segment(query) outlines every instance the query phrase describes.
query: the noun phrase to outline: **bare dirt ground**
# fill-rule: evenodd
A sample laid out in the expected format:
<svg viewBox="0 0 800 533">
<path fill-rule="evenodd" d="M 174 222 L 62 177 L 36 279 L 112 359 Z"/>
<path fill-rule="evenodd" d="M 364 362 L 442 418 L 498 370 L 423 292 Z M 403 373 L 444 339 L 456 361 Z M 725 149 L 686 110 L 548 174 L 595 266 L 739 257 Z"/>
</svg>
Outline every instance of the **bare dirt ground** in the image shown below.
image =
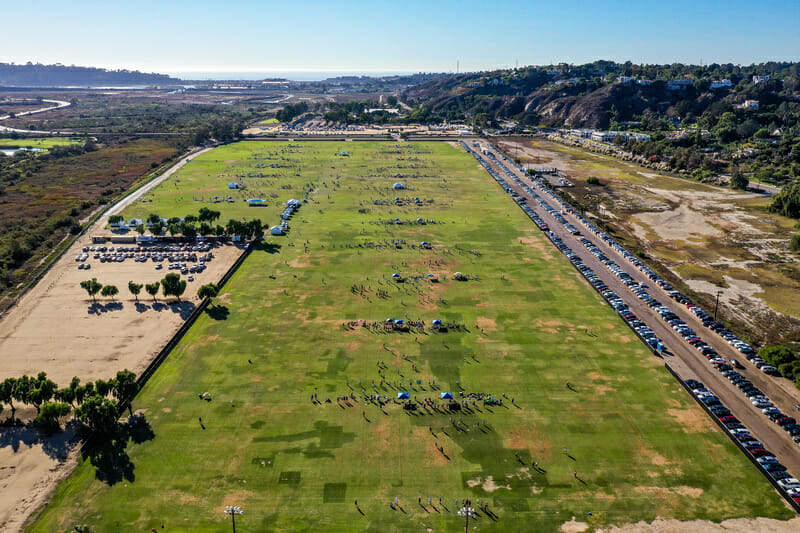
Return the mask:
<svg viewBox="0 0 800 533">
<path fill-rule="evenodd" d="M 763 211 L 768 199 L 761 194 L 742 192 L 674 177 L 600 154 L 591 153 L 549 142 L 524 140 L 519 142 L 503 141 L 498 144 L 510 155 L 530 165 L 559 168 L 577 186 L 565 190 L 588 207 L 588 211 L 609 220 L 636 242 L 633 249 L 641 249 L 695 292 L 706 295 L 706 304 L 719 292 L 722 312 L 747 324 L 753 331 L 763 335 L 762 342 L 774 341 L 790 329 L 797 329 L 800 310 L 800 271 L 796 256 L 787 250 L 787 245 L 791 232 L 791 221 Z M 591 176 L 597 176 L 605 186 L 591 188 L 584 181 Z"/>
<path fill-rule="evenodd" d="M 800 517 L 785 521 L 763 518 L 755 519 L 732 519 L 717 523 L 702 520 L 688 521 L 681 521 L 669 519 L 657 519 L 651 523 L 640 522 L 621 527 L 614 527 L 600 531 L 611 533 L 683 533 L 687 532 L 698 533 L 732 533 L 736 532 L 761 533 L 786 533 L 800 531 Z M 580 531 L 575 528 L 570 531 Z"/>
</svg>

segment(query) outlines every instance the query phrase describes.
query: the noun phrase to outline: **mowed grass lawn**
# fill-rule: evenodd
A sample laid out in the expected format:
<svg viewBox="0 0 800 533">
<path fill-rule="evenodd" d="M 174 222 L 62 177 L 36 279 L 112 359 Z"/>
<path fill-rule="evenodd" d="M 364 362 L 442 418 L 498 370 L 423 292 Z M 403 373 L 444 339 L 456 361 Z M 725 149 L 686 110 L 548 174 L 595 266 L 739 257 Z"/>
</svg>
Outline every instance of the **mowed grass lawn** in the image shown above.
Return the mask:
<svg viewBox="0 0 800 533">
<path fill-rule="evenodd" d="M 275 224 L 281 203 L 293 197 L 308 200 L 290 222 L 290 235 L 266 238 L 231 279 L 209 313 L 200 318 L 133 403 L 144 411 L 155 438 L 131 444 L 111 463 L 131 462 L 133 474 L 112 485 L 96 479 L 105 475 L 87 461 L 60 488 L 31 531 L 51 533 L 85 522 L 99 531 L 147 531 L 165 524 L 167 531 L 224 531 L 228 526 L 225 505 L 240 505 L 239 531 L 457 531 L 465 522 L 454 513 L 461 499 L 488 501 L 497 521 L 482 516 L 477 522 L 479 531 L 553 531 L 573 517 L 594 527 L 663 517 L 715 519 L 792 514 L 761 475 L 710 421 L 678 384 L 470 156 L 447 143 L 335 142 L 280 143 L 245 142 L 219 148 L 198 158 L 155 191 L 153 203 L 136 205 L 126 215 L 185 215 L 206 204 L 192 199 L 226 195 L 230 175 L 263 172 L 268 177 L 247 179 L 247 193 L 274 199 L 268 208 L 246 208 L 241 201 L 217 204 L 226 218 L 247 215 Z M 390 401 L 382 410 L 361 400 L 337 403 L 339 395 L 371 393 L 373 379 L 379 393 L 395 398 L 399 388 L 420 399 L 446 391 L 506 395 L 505 406 L 454 414 L 423 409 L 409 414 Z M 392 333 L 342 327 L 347 320 L 384 321 L 387 317 L 464 323 L 464 331 Z M 395 197 L 420 199 L 422 206 L 375 205 L 374 201 L 392 203 Z M 284 157 L 282 168 L 257 168 L 268 157 Z M 383 222 L 395 219 L 436 223 L 392 225 Z M 391 274 L 422 278 L 395 283 Z M 422 240 L 433 244 L 432 251 L 416 247 Z M 427 282 L 428 272 L 439 276 L 440 283 Z M 472 279 L 454 281 L 456 270 Z M 399 180 L 410 190 L 390 189 Z M 397 497 L 402 511 L 389 508 Z M 197 397 L 209 391 L 211 402 Z"/>
</svg>

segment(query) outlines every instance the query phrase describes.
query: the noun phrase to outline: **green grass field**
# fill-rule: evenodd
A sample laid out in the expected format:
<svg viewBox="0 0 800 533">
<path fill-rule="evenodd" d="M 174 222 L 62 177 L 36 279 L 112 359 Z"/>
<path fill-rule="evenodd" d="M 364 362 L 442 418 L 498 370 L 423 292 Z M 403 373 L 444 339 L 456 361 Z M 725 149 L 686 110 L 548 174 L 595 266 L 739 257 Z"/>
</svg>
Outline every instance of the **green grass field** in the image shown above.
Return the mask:
<svg viewBox="0 0 800 533">
<path fill-rule="evenodd" d="M 36 148 L 46 150 L 55 146 L 64 146 L 74 144 L 83 144 L 86 140 L 81 138 L 57 137 L 47 137 L 43 138 L 22 138 L 18 139 L 6 138 L 0 138 L 0 149 L 7 148 Z"/>
<path fill-rule="evenodd" d="M 292 220 L 288 237 L 268 237 L 241 266 L 208 313 L 198 321 L 133 403 L 144 411 L 154 435 L 110 452 L 95 466 L 86 460 L 57 491 L 51 504 L 28 530 L 51 533 L 85 522 L 99 531 L 148 531 L 166 524 L 166 531 L 223 531 L 230 526 L 223 507 L 240 504 L 245 511 L 236 524 L 243 531 L 456 531 L 464 525 L 455 513 L 457 499 L 487 500 L 498 519 L 479 518 L 476 531 L 553 531 L 573 517 L 594 527 L 666 517 L 719 520 L 732 517 L 791 515 L 776 493 L 624 325 L 472 158 L 447 143 L 243 143 L 222 147 L 197 158 L 155 191 L 152 203 L 134 205 L 125 215 L 186 215 L 216 196 L 228 196 L 226 184 L 239 174 L 248 187 L 233 203 L 219 203 L 223 218 L 249 216 L 277 224 L 282 202 L 292 198 L 308 199 Z M 445 391 L 507 395 L 505 405 L 456 414 L 425 409 L 410 414 L 391 401 L 382 409 L 362 401 L 336 402 L 338 395 L 371 393 L 374 379 L 378 393 L 394 398 L 401 389 L 420 399 Z M 394 333 L 342 327 L 347 320 L 383 321 L 387 317 L 463 323 L 465 331 Z M 269 207 L 247 208 L 241 199 L 248 195 L 270 198 Z M 423 206 L 393 205 L 393 198 L 419 197 Z M 436 223 L 392 225 L 383 222 L 397 218 L 407 222 L 422 218 Z M 396 180 L 408 185 L 409 191 L 391 190 Z M 408 278 L 404 284 L 391 281 L 393 272 Z M 423 240 L 434 244 L 432 251 L 416 247 Z M 473 279 L 455 282 L 456 270 Z M 440 283 L 427 282 L 427 273 L 438 275 Z M 279 161 L 282 168 L 254 167 Z M 388 507 L 397 496 L 402 511 Z M 316 391 L 322 404 L 310 403 Z M 211 402 L 197 397 L 209 391 Z"/>
</svg>

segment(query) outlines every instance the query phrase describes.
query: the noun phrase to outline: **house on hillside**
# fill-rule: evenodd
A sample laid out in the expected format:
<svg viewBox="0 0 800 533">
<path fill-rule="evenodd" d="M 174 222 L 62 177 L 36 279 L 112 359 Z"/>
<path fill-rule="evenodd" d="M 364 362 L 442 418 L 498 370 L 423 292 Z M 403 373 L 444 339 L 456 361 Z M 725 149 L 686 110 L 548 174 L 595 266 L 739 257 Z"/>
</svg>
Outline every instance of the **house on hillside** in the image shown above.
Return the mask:
<svg viewBox="0 0 800 533">
<path fill-rule="evenodd" d="M 771 78 L 769 77 L 771 76 L 753 76 L 752 79 L 752 83 L 754 84 L 758 84 L 762 82 L 769 82 Z"/>
<path fill-rule="evenodd" d="M 710 89 L 714 89 L 727 88 L 732 87 L 732 82 L 728 79 L 723 79 L 721 80 L 715 80 L 710 83 Z"/>
</svg>

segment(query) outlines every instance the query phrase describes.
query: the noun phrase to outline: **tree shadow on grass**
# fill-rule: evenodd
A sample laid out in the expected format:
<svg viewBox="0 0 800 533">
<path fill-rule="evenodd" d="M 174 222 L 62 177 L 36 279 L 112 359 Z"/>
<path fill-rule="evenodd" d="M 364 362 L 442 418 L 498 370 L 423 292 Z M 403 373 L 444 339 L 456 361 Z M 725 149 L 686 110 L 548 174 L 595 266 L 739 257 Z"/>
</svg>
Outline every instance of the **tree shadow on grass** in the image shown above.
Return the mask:
<svg viewBox="0 0 800 533">
<path fill-rule="evenodd" d="M 95 468 L 95 477 L 100 481 L 109 485 L 114 485 L 124 480 L 130 482 L 135 482 L 135 468 L 126 451 L 129 442 L 139 444 L 156 438 L 152 428 L 143 415 L 135 415 L 128 418 L 126 422 L 119 425 L 115 433 L 107 435 L 96 435 L 88 438 L 82 452 L 82 458 L 89 461 Z"/>
<path fill-rule="evenodd" d="M 229 308 L 223 305 L 210 305 L 206 310 L 207 315 L 214 320 L 227 320 L 230 313 Z"/>
<path fill-rule="evenodd" d="M 263 241 L 261 241 L 255 247 L 254 251 L 262 251 L 271 254 L 275 254 L 279 253 L 282 246 L 281 244 L 272 243 Z"/>
</svg>

